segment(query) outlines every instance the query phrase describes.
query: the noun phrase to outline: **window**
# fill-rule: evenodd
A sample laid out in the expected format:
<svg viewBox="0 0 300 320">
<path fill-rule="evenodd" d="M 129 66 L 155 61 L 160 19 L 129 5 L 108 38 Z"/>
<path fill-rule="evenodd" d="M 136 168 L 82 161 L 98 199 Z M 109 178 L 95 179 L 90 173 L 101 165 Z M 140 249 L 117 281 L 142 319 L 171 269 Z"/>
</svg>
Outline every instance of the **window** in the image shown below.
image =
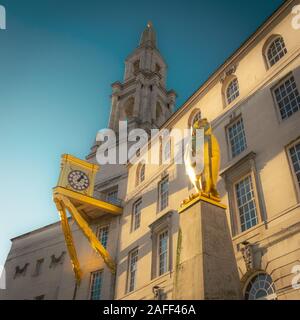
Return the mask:
<svg viewBox="0 0 300 320">
<path fill-rule="evenodd" d="M 141 167 L 140 172 L 140 182 L 143 182 L 145 179 L 145 165 L 144 163 Z"/>
<path fill-rule="evenodd" d="M 299 111 L 300 107 L 300 98 L 299 94 L 294 77 L 293 75 L 287 78 L 280 83 L 274 90 L 274 96 L 278 106 L 282 120 L 289 118 L 291 116 L 298 111 Z"/>
<path fill-rule="evenodd" d="M 240 95 L 239 90 L 239 86 L 237 78 L 236 78 L 230 82 L 227 88 L 226 93 L 227 104 L 229 105 L 230 104 Z"/>
<path fill-rule="evenodd" d="M 155 67 L 155 72 L 159 74 L 161 70 L 161 68 L 159 64 L 156 64 Z"/>
<path fill-rule="evenodd" d="M 266 54 L 266 56 L 269 67 L 271 67 L 276 64 L 279 60 L 287 54 L 287 49 L 286 49 L 284 41 L 282 37 L 277 37 L 276 39 L 272 41 L 270 45 L 268 47 Z"/>
<path fill-rule="evenodd" d="M 159 102 L 157 102 L 156 107 L 156 120 L 160 120 L 161 116 L 162 118 L 163 113 L 161 105 Z"/>
<path fill-rule="evenodd" d="M 132 229 L 133 231 L 138 229 L 140 226 L 141 217 L 142 199 L 140 199 L 134 203 L 133 208 L 133 214 L 132 225 Z"/>
<path fill-rule="evenodd" d="M 274 283 L 272 280 L 271 276 L 267 274 L 262 273 L 258 275 L 257 275 L 251 280 L 247 286 L 245 294 L 245 299 L 248 300 L 275 300 L 277 297 Z"/>
<path fill-rule="evenodd" d="M 267 218 L 264 208 L 264 193 L 258 175 L 256 164 L 256 155 L 254 152 L 250 152 L 228 167 L 221 175 L 225 182 L 229 202 L 230 212 L 229 210 L 232 235 L 233 237 L 261 222 L 266 220 Z"/>
<path fill-rule="evenodd" d="M 101 243 L 104 248 L 107 248 L 108 237 L 109 231 L 109 227 L 108 225 L 106 226 L 101 226 L 97 228 L 97 237 L 98 239 Z"/>
<path fill-rule="evenodd" d="M 191 125 L 194 126 L 194 124 L 200 120 L 201 120 L 201 112 L 199 112 L 201 111 L 197 112 L 194 116 L 192 120 Z"/>
<path fill-rule="evenodd" d="M 153 222 L 149 227 L 151 231 L 152 247 L 151 272 L 151 279 L 155 279 L 157 277 L 166 273 L 167 272 L 172 271 L 172 262 L 173 258 L 172 255 L 173 251 L 172 237 L 172 224 L 173 226 L 172 217 L 175 211 L 169 211 Z"/>
<path fill-rule="evenodd" d="M 133 65 L 134 71 L 134 73 L 138 73 L 140 68 L 140 60 L 136 60 Z"/>
<path fill-rule="evenodd" d="M 103 276 L 103 271 L 101 270 L 99 271 L 98 271 L 91 273 L 91 280 L 90 295 L 90 299 L 93 300 L 99 300 L 101 299 L 101 295 Z"/>
<path fill-rule="evenodd" d="M 169 238 L 168 234 L 168 230 L 166 230 L 164 231 L 158 235 L 159 240 L 158 243 L 159 244 L 158 249 L 158 255 L 159 271 L 159 275 L 161 275 L 165 274 L 168 270 L 168 238 Z"/>
<path fill-rule="evenodd" d="M 171 157 L 171 143 L 170 138 L 166 144 L 165 143 L 164 152 L 164 157 L 163 161 L 164 163 L 169 161 Z"/>
<path fill-rule="evenodd" d="M 140 163 L 137 168 L 136 181 L 136 185 L 138 185 L 144 181 L 145 179 L 145 164 L 141 163 Z"/>
<path fill-rule="evenodd" d="M 130 120 L 133 116 L 134 109 L 134 105 L 135 101 L 133 97 L 131 97 L 125 102 L 124 107 L 124 117 L 125 119 L 123 120 Z"/>
<path fill-rule="evenodd" d="M 113 201 L 118 200 L 118 189 L 113 189 L 115 190 L 108 191 L 107 194 L 107 201 L 111 202 L 115 202 Z"/>
<path fill-rule="evenodd" d="M 164 210 L 168 205 L 169 191 L 169 184 L 168 177 L 166 177 L 160 182 L 159 187 L 159 207 L 160 211 Z"/>
<path fill-rule="evenodd" d="M 242 152 L 247 148 L 246 138 L 244 129 L 243 120 L 244 119 L 240 118 L 227 128 L 228 134 L 228 138 L 231 149 L 231 154 L 232 158 L 238 155 Z"/>
<path fill-rule="evenodd" d="M 300 142 L 298 142 L 298 143 L 291 147 L 289 150 L 291 162 L 294 170 L 295 177 L 297 181 L 299 188 L 300 188 Z"/>
<path fill-rule="evenodd" d="M 258 222 L 256 206 L 252 181 L 251 176 L 249 175 L 235 185 L 236 198 L 240 221 L 241 231 L 245 231 L 256 225 Z"/>
<path fill-rule="evenodd" d="M 137 270 L 138 252 L 138 248 L 135 248 L 129 255 L 129 265 L 128 284 L 128 292 L 131 292 L 135 290 L 136 286 L 136 276 Z"/>
</svg>

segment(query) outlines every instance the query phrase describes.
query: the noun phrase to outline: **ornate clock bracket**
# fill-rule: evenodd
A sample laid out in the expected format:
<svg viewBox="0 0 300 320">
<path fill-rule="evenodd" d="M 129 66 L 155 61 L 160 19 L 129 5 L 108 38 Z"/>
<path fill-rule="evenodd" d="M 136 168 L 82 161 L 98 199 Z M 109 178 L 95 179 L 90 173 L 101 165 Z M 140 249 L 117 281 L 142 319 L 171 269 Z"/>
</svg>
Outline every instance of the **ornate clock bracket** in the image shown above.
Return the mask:
<svg viewBox="0 0 300 320">
<path fill-rule="evenodd" d="M 89 225 L 85 217 L 93 218 L 88 214 L 100 216 L 104 214 L 120 215 L 124 209 L 111 203 L 94 198 L 93 195 L 95 175 L 99 167 L 69 155 L 62 155 L 62 168 L 59 180 L 58 186 L 53 189 L 53 198 L 60 216 L 62 229 L 75 276 L 77 285 L 80 285 L 83 273 L 80 267 L 78 256 L 76 250 L 72 233 L 67 215 L 68 211 L 89 242 L 92 248 L 101 256 L 111 272 L 114 274 L 116 273 L 116 265 L 109 253 L 103 246 Z M 70 178 L 70 172 L 75 172 L 70 165 L 80 168 L 77 170 L 84 170 L 82 174 L 90 175 L 84 179 L 92 183 L 86 185 L 77 183 L 83 179 L 74 176 L 74 186 L 69 186 Z M 82 188 L 88 189 L 87 191 Z"/>
<path fill-rule="evenodd" d="M 116 267 L 115 263 L 106 249 L 102 245 L 92 230 L 68 197 L 64 195 L 55 193 L 54 196 L 54 201 L 58 210 L 61 219 L 62 229 L 64 234 L 67 247 L 70 257 L 74 273 L 78 284 L 80 283 L 82 277 L 82 273 L 79 262 L 71 230 L 68 221 L 66 210 L 69 212 L 74 220 L 78 225 L 90 243 L 91 247 L 101 256 L 108 267 L 114 275 L 116 271 Z"/>
</svg>

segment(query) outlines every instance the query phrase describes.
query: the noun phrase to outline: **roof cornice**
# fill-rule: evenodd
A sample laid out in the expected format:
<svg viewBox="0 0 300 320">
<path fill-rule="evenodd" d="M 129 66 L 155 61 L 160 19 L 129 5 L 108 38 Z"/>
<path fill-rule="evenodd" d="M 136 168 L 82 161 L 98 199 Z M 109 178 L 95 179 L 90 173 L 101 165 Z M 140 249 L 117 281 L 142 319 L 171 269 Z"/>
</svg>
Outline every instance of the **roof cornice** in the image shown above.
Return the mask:
<svg viewBox="0 0 300 320">
<path fill-rule="evenodd" d="M 232 64 L 236 63 L 239 58 L 252 47 L 254 43 L 256 43 L 261 36 L 268 32 L 268 28 L 277 20 L 281 18 L 292 5 L 298 1 L 296 0 L 287 0 L 256 30 L 256 31 L 219 67 L 186 101 L 161 127 L 170 127 L 188 111 L 192 106 L 195 101 L 212 85 L 219 80 L 222 75 Z"/>
</svg>

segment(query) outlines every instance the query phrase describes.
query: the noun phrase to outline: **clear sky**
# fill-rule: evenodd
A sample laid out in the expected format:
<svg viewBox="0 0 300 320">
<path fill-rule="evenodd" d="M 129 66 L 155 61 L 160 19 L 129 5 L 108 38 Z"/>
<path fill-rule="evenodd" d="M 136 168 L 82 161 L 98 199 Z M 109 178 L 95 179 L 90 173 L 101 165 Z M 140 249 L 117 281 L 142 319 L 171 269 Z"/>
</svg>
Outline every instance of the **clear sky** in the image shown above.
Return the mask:
<svg viewBox="0 0 300 320">
<path fill-rule="evenodd" d="M 51 195 L 52 187 L 56 185 L 60 166 L 60 154 L 67 153 L 83 158 L 87 155 L 98 130 L 107 126 L 110 107 L 111 82 L 123 79 L 124 59 L 138 44 L 139 38 L 148 20 L 152 20 L 157 33 L 159 49 L 168 63 L 168 87 L 175 89 L 178 94 L 177 108 L 207 79 L 210 74 L 232 54 L 284 0 L 213 0 L 177 0 L 168 1 L 120 0 L 109 1 L 99 0 L 0 0 L 0 4 L 5 6 L 7 13 L 7 31 L 0 30 L 0 177 L 0 265 L 4 262 L 10 246 L 10 238 L 56 221 L 58 217 Z"/>
</svg>

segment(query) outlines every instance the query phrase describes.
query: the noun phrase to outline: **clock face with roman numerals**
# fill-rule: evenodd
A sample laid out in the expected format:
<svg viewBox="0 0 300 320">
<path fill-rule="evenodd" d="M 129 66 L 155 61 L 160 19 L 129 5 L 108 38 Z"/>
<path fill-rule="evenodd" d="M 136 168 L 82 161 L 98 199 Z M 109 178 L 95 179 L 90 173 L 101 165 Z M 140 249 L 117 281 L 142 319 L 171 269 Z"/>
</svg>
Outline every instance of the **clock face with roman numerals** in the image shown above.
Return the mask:
<svg viewBox="0 0 300 320">
<path fill-rule="evenodd" d="M 68 176 L 68 181 L 71 187 L 77 191 L 82 191 L 86 190 L 89 186 L 89 179 L 86 173 L 83 172 L 79 170 L 74 170 L 70 172 Z"/>
</svg>

